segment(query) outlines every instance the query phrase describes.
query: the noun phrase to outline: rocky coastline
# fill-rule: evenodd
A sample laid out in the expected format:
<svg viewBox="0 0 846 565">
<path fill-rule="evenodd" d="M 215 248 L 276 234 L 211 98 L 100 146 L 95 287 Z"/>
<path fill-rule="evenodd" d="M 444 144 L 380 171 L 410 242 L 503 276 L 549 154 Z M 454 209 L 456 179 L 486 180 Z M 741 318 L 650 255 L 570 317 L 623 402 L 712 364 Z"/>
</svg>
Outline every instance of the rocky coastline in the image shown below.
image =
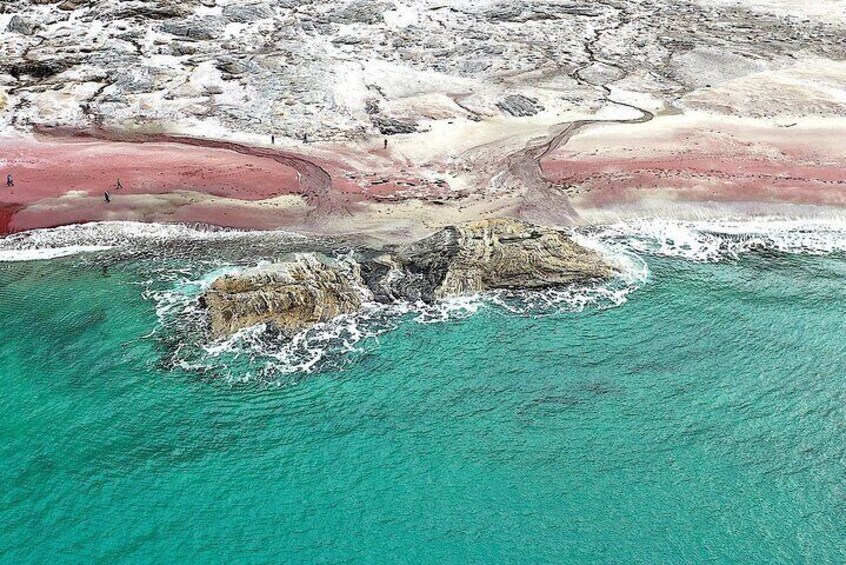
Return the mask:
<svg viewBox="0 0 846 565">
<path fill-rule="evenodd" d="M 210 332 L 213 338 L 227 337 L 244 328 L 264 324 L 288 337 L 343 314 L 354 314 L 364 302 L 371 301 L 388 304 L 400 301 L 432 303 L 449 297 L 500 289 L 536 289 L 607 280 L 614 275 L 615 269 L 598 253 L 579 244 L 566 232 L 511 219 L 496 218 L 446 227 L 428 237 L 406 245 L 388 247 L 367 257 L 341 260 L 314 253 L 299 254 L 289 260 L 218 278 L 200 298 L 200 303 L 209 313 Z"/>
<path fill-rule="evenodd" d="M 242 229 L 281 229 L 316 235 L 367 233 L 393 242 L 421 236 L 434 226 L 455 225 L 481 218 L 510 217 L 545 225 L 572 225 L 615 214 L 652 215 L 678 203 L 735 206 L 750 203 L 846 207 L 846 51 L 844 3 L 748 0 L 529 1 L 409 0 L 186 0 L 10 0 L 0 5 L 0 179 L 14 178 L 0 193 L 0 235 L 86 222 L 122 220 L 161 223 L 197 223 Z"/>
</svg>

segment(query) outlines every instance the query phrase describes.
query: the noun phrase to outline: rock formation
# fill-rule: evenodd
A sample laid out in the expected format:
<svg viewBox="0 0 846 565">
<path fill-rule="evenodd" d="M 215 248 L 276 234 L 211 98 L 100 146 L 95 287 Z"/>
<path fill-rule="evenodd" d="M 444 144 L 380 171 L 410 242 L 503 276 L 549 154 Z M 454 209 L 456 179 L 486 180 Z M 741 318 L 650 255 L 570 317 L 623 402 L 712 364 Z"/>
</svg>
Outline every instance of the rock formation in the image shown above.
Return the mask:
<svg viewBox="0 0 846 565">
<path fill-rule="evenodd" d="M 214 336 L 227 336 L 243 328 L 265 323 L 289 337 L 318 323 L 327 321 L 340 315 L 355 312 L 360 306 L 363 294 L 355 282 L 357 278 L 356 274 L 347 275 L 338 267 L 312 254 L 303 254 L 290 261 L 250 270 L 234 275 L 224 276 L 216 280 L 202 297 L 200 302 L 211 312 L 210 329 Z"/>
<path fill-rule="evenodd" d="M 201 301 L 211 313 L 211 333 L 217 337 L 229 335 L 240 329 L 261 323 L 267 323 L 288 336 L 340 315 L 355 312 L 365 300 L 372 299 L 379 302 L 414 301 L 432 302 L 451 296 L 501 289 L 532 289 L 553 287 L 574 283 L 606 280 L 614 275 L 614 270 L 599 254 L 576 243 L 566 233 L 509 219 L 491 219 L 445 228 L 429 237 L 408 245 L 390 249 L 386 253 L 361 261 L 360 268 L 352 268 L 312 254 L 300 255 L 294 260 L 223 277 L 214 282 Z"/>
<path fill-rule="evenodd" d="M 715 86 L 736 75 L 795 63 L 796 57 L 841 60 L 845 57 L 842 11 L 834 1 L 807 11 L 797 2 L 784 9 L 782 1 L 646 0 L 617 1 L 503 0 L 98 0 L 6 0 L 0 4 L 0 91 L 14 92 L 13 113 L 0 114 L 0 127 L 26 131 L 33 127 L 145 126 L 155 122 L 190 126 L 198 121 L 230 132 L 271 133 L 293 139 L 360 140 L 363 135 L 412 134 L 411 123 L 423 132 L 436 121 L 481 120 L 501 113 L 522 118 L 546 110 L 550 118 L 566 111 L 594 112 L 605 101 L 601 87 L 613 87 L 673 104 L 703 81 Z M 365 99 L 377 92 L 384 105 L 383 119 L 371 120 L 365 109 Z M 239 74 L 215 66 L 216 61 L 242 58 L 251 71 Z M 142 89 L 120 78 L 128 74 L 151 80 L 152 88 Z"/>
<path fill-rule="evenodd" d="M 534 116 L 545 109 L 536 99 L 517 94 L 507 96 L 496 105 L 504 112 L 512 116 L 519 117 Z"/>
</svg>

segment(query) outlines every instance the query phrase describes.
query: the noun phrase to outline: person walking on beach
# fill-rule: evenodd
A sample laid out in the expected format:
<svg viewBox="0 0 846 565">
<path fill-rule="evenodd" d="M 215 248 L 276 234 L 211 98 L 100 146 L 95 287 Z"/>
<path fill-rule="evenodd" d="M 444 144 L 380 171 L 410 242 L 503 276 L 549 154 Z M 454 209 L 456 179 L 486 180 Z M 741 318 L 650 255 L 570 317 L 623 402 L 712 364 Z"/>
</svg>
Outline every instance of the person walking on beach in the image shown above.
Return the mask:
<svg viewBox="0 0 846 565">
<path fill-rule="evenodd" d="M 105 201 L 107 204 L 110 203 L 111 199 L 111 196 L 109 192 L 107 191 L 105 192 L 104 193 L 104 197 Z"/>
<path fill-rule="evenodd" d="M 13 178 L 11 174 L 8 174 L 7 177 L 6 182 L 6 186 L 9 187 L 14 187 L 14 183 Z"/>
<path fill-rule="evenodd" d="M 275 145 L 275 135 L 272 134 L 271 137 L 271 144 L 274 145 Z"/>
<path fill-rule="evenodd" d="M 387 149 L 388 141 L 388 139 L 386 138 L 382 141 L 384 141 L 383 145 L 383 149 Z"/>
<path fill-rule="evenodd" d="M 118 177 L 116 184 L 116 189 L 119 190 L 123 188 L 121 182 L 119 178 Z"/>
<path fill-rule="evenodd" d="M 303 136 L 303 143 L 307 144 L 308 142 L 308 137 L 307 133 L 304 133 Z"/>
</svg>

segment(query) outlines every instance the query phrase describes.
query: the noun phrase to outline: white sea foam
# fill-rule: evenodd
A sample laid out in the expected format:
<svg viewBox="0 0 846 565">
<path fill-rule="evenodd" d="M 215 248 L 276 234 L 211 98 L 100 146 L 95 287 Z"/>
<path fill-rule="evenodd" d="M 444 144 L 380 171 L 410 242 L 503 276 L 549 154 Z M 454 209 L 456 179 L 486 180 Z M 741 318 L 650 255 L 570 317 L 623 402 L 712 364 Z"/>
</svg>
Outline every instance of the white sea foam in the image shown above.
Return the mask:
<svg viewBox="0 0 846 565">
<path fill-rule="evenodd" d="M 612 249 L 629 251 L 641 254 L 679 258 L 699 262 L 710 262 L 737 258 L 742 255 L 757 250 L 769 250 L 787 253 L 822 255 L 846 251 L 846 223 L 842 220 L 765 218 L 688 221 L 659 219 L 631 220 L 609 225 L 580 229 L 585 236 L 600 242 Z"/>
<path fill-rule="evenodd" d="M 105 221 L 33 230 L 9 235 L 0 239 L 0 257 L 10 257 L 17 261 L 50 259 L 86 252 L 119 249 L 130 251 L 141 246 L 148 247 L 158 245 L 189 243 L 193 242 L 262 241 L 304 239 L 303 236 L 279 230 L 273 231 L 249 231 L 177 224 L 163 224 L 123 221 Z"/>
<path fill-rule="evenodd" d="M 111 249 L 111 246 L 97 245 L 69 245 L 71 246 L 51 247 L 24 249 L 6 249 L 0 248 L 0 262 L 20 262 L 46 260 L 86 253 L 92 253 Z"/>
<path fill-rule="evenodd" d="M 644 256 L 659 256 L 699 262 L 730 260 L 760 249 L 789 253 L 822 254 L 846 252 L 846 221 L 760 218 L 744 219 L 686 221 L 646 219 L 576 229 L 574 237 L 581 244 L 599 252 L 618 268 L 619 275 L 609 282 L 538 291 L 501 291 L 453 298 L 435 304 L 413 303 L 382 304 L 366 303 L 357 314 L 340 317 L 307 330 L 289 340 L 274 336 L 262 326 L 248 328 L 223 341 L 209 341 L 203 330 L 208 316 L 199 306 L 198 297 L 218 277 L 240 268 L 211 260 L 161 261 L 153 258 L 143 295 L 154 303 L 159 325 L 153 336 L 167 346 L 166 361 L 170 366 L 235 381 L 252 380 L 275 382 L 327 366 L 340 367 L 354 355 L 378 344 L 378 336 L 402 323 L 445 323 L 473 316 L 487 307 L 521 315 L 542 316 L 593 308 L 608 308 L 623 305 L 651 276 Z M 0 260 L 35 260 L 110 249 L 171 242 L 200 241 L 272 241 L 298 237 L 284 232 L 247 232 L 125 222 L 104 222 L 46 230 L 37 230 L 0 239 Z M 353 261 L 352 256 L 338 258 L 342 264 Z"/>
</svg>

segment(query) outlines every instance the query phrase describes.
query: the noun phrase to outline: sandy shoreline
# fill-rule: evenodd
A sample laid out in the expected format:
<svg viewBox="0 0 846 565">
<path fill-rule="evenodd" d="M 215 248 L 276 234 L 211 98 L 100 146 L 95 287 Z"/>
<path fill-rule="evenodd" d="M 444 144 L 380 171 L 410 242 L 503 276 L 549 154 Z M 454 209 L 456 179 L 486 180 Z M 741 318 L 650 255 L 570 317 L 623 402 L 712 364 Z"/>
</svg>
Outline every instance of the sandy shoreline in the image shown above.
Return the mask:
<svg viewBox="0 0 846 565">
<path fill-rule="evenodd" d="M 30 137 L 0 137 L 2 173 L 14 175 L 15 187 L 0 187 L 0 234 L 101 220 L 204 224 L 243 229 L 278 229 L 321 235 L 363 233 L 387 239 L 414 238 L 444 225 L 485 217 L 504 216 L 527 219 L 527 200 L 534 196 L 518 182 L 504 188 L 493 185 L 492 176 L 500 156 L 516 145 L 511 138 L 484 146 L 489 156 L 481 172 L 468 168 L 437 178 L 431 171 L 447 171 L 454 161 L 439 154 L 436 145 L 418 162 L 402 149 L 339 148 L 327 145 L 275 147 L 174 135 L 142 135 L 110 131 L 74 132 L 55 130 Z M 541 176 L 550 188 L 544 197 L 574 206 L 574 215 L 551 222 L 562 225 L 603 222 L 616 217 L 687 217 L 716 213 L 766 215 L 839 208 L 846 204 L 846 144 L 839 132 L 846 131 L 846 120 L 829 120 L 821 124 L 807 120 L 787 128 L 776 123 L 705 115 L 662 116 L 644 124 L 597 124 L 583 129 L 541 160 Z M 111 192 L 112 202 L 104 202 L 105 191 Z"/>
<path fill-rule="evenodd" d="M 13 174 L 15 187 L 0 186 L 0 234 L 92 221 L 115 220 L 216 225 L 244 229 L 276 229 L 325 235 L 363 233 L 390 240 L 419 237 L 444 225 L 502 215 L 552 226 L 590 223 L 617 216 L 686 215 L 726 208 L 751 214 L 794 207 L 846 207 L 846 69 L 841 1 L 824 8 L 755 0 L 681 3 L 595 3 L 585 8 L 553 3 L 462 3 L 462 9 L 413 2 L 398 12 L 377 1 L 364 16 L 333 2 L 316 3 L 303 10 L 275 4 L 259 10 L 226 0 L 211 5 L 185 5 L 184 14 L 153 12 L 125 13 L 119 1 L 106 11 L 78 1 L 65 3 L 60 15 L 34 5 L 21 8 L 25 18 L 2 17 L 6 63 L 0 71 L 0 181 Z M 185 30 L 176 21 L 219 22 Z M 314 25 L 315 9 L 327 26 Z"/>
</svg>

